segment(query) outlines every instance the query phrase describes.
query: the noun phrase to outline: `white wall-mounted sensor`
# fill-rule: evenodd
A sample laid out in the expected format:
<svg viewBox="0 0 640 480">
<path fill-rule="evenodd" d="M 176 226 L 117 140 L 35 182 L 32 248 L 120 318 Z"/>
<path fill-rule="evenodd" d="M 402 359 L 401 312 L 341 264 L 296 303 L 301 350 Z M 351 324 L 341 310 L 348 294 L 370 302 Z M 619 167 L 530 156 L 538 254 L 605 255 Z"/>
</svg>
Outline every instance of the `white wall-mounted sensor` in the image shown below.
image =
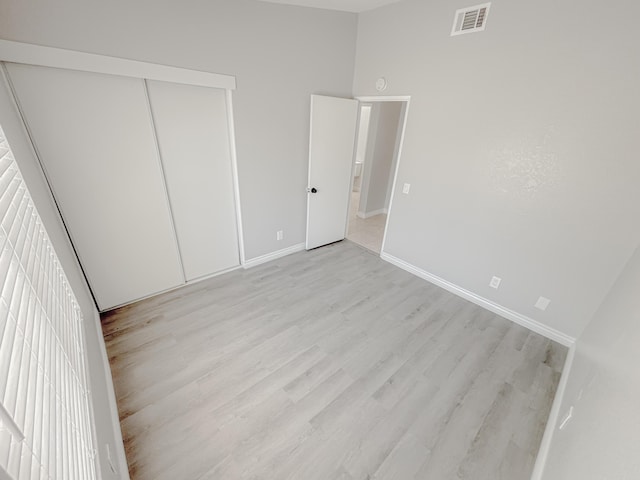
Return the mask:
<svg viewBox="0 0 640 480">
<path fill-rule="evenodd" d="M 385 78 L 383 77 L 381 77 L 377 79 L 376 84 L 376 90 L 381 92 L 387 89 L 387 82 Z"/>
</svg>

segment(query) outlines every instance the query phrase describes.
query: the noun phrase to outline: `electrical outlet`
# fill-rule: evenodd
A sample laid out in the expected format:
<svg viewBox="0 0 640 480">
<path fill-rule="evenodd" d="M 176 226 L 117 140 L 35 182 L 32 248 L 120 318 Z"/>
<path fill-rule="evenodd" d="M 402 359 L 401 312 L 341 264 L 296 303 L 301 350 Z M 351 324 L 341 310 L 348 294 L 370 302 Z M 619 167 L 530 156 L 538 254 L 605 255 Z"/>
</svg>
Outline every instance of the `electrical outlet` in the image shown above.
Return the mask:
<svg viewBox="0 0 640 480">
<path fill-rule="evenodd" d="M 535 304 L 535 307 L 543 311 L 545 311 L 549 304 L 550 304 L 550 300 L 547 298 L 541 296 L 537 301 Z"/>
<path fill-rule="evenodd" d="M 489 284 L 489 286 L 497 290 L 501 282 L 501 278 L 496 276 L 493 276 Z"/>
<path fill-rule="evenodd" d="M 409 194 L 410 188 L 411 185 L 409 183 L 405 183 L 403 187 L 402 192 L 404 194 Z"/>
<path fill-rule="evenodd" d="M 283 232 L 282 230 L 278 230 L 277 233 L 276 237 L 278 241 L 283 240 L 284 237 Z"/>
</svg>

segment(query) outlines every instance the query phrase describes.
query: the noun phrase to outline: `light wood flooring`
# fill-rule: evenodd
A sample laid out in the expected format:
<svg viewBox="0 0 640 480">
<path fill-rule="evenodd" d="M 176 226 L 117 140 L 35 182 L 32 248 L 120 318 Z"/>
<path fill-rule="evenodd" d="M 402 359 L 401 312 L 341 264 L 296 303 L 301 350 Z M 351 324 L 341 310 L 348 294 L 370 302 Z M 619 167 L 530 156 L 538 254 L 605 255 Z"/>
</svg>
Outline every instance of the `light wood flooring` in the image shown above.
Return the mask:
<svg viewBox="0 0 640 480">
<path fill-rule="evenodd" d="M 364 219 L 357 216 L 360 196 L 360 191 L 352 192 L 352 196 L 350 206 L 347 238 L 353 242 L 358 244 L 370 250 L 375 253 L 380 253 L 382 245 L 387 216 L 386 214 L 380 214 Z"/>
<path fill-rule="evenodd" d="M 361 247 L 346 241 L 326 247 L 296 254 L 247 270 L 239 270 L 103 315 L 103 329 L 112 368 L 130 472 L 133 479 L 254 479 L 303 480 L 422 479 L 529 480 L 567 349 L 388 264 Z"/>
</svg>

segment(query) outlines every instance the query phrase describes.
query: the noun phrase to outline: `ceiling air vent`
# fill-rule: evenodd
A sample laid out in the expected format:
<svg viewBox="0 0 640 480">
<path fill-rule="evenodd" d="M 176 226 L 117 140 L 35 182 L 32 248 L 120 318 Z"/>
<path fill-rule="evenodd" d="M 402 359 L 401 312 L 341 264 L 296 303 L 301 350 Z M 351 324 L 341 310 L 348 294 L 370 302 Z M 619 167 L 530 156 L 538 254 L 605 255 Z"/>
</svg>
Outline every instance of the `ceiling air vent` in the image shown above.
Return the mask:
<svg viewBox="0 0 640 480">
<path fill-rule="evenodd" d="M 486 3 L 484 4 L 478 5 L 457 10 L 455 14 L 451 36 L 469 33 L 483 31 L 485 27 L 491 3 Z"/>
</svg>

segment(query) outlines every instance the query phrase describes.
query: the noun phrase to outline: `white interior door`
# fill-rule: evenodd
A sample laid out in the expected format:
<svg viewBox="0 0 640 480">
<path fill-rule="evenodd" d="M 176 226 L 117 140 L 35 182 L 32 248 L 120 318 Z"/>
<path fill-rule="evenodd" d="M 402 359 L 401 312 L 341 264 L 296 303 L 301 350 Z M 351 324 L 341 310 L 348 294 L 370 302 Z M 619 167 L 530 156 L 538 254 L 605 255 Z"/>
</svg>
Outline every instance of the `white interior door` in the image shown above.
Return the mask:
<svg viewBox="0 0 640 480">
<path fill-rule="evenodd" d="M 160 153 L 177 236 L 186 278 L 189 281 L 234 267 L 239 265 L 239 251 L 226 99 L 226 92 L 221 89 L 146 80 Z"/>
<path fill-rule="evenodd" d="M 356 129 L 358 104 L 357 100 L 311 95 L 311 109 L 309 159 L 309 172 L 307 214 L 306 250 L 314 248 L 344 239 L 346 232 L 346 223 L 349 201 Z"/>
<path fill-rule="evenodd" d="M 153 133 L 143 80 L 133 78 L 17 64 L 6 64 L 27 124 L 82 265 L 100 309 L 105 310 L 183 284 L 184 278 L 180 263 Z"/>
</svg>

